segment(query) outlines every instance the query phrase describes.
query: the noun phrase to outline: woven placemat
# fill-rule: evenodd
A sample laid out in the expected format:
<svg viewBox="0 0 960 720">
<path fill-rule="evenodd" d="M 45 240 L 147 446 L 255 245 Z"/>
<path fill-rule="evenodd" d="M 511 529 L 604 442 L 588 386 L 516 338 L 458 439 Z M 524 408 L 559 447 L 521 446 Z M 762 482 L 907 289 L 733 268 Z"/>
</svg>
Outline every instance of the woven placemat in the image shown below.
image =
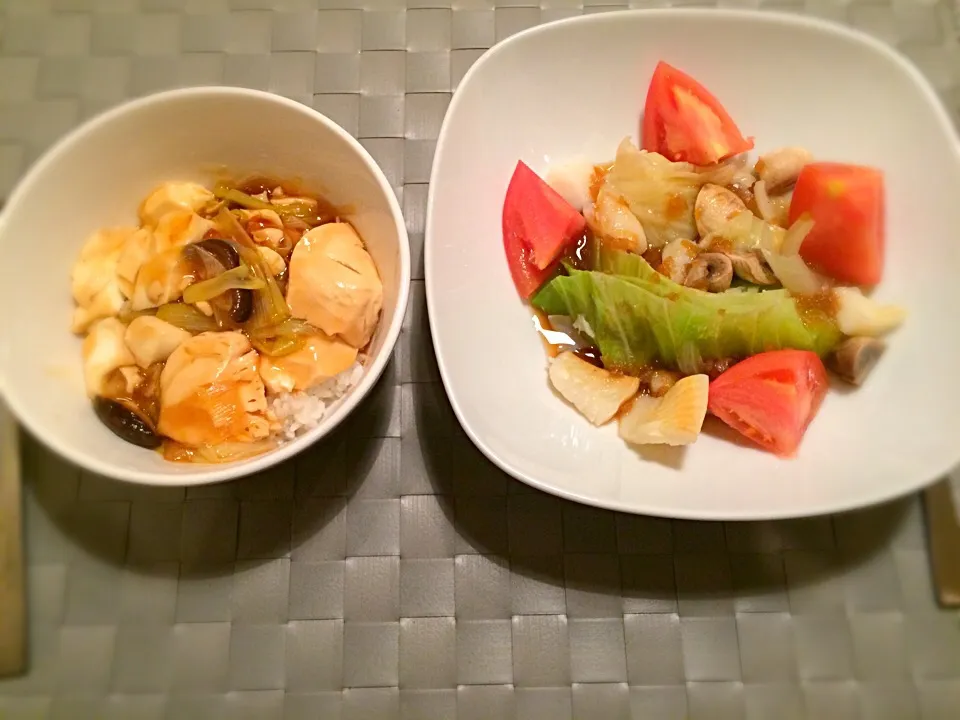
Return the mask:
<svg viewBox="0 0 960 720">
<path fill-rule="evenodd" d="M 439 382 L 425 317 L 422 263 L 424 212 L 432 153 L 449 97 L 469 66 L 494 42 L 543 21 L 627 5 L 525 0 L 419 0 L 311 1 L 289 0 L 0 0 L 0 198 L 48 145 L 82 119 L 126 98 L 178 85 L 221 83 L 269 89 L 316 107 L 359 137 L 383 168 L 403 202 L 415 261 L 412 300 L 395 358 L 375 393 L 337 435 L 284 466 L 241 482 L 192 490 L 133 488 L 81 473 L 27 439 L 23 441 L 29 593 L 30 673 L 0 684 L 0 718 L 104 719 L 331 718 L 489 719 L 726 718 L 960 718 L 960 618 L 935 606 L 917 498 L 838 517 L 748 524 L 676 522 L 599 511 L 544 495 L 504 476 L 481 457 L 457 425 Z M 960 60 L 955 9 L 949 1 L 729 0 L 720 4 L 802 12 L 846 22 L 895 44 L 924 71 L 960 118 Z"/>
</svg>

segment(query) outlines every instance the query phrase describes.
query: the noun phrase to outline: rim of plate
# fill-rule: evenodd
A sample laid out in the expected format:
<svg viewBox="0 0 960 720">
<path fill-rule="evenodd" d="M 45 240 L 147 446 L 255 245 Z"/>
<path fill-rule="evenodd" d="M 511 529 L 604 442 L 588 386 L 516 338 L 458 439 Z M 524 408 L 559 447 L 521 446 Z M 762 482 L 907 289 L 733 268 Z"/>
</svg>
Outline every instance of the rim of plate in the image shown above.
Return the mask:
<svg viewBox="0 0 960 720">
<path fill-rule="evenodd" d="M 398 233 L 399 273 L 397 312 L 387 330 L 381 350 L 367 367 L 362 379 L 340 402 L 331 415 L 323 419 L 317 427 L 263 455 L 222 465 L 208 465 L 195 472 L 180 474 L 120 468 L 95 457 L 84 455 L 49 435 L 24 409 L 23 405 L 10 397 L 4 390 L 7 381 L 0 373 L 0 401 L 5 402 L 18 422 L 43 444 L 77 466 L 113 479 L 134 484 L 183 487 L 209 484 L 237 479 L 278 464 L 294 456 L 334 430 L 368 394 L 379 379 L 392 355 L 401 330 L 409 295 L 411 274 L 409 242 L 405 221 L 397 198 L 382 170 L 367 150 L 341 126 L 320 112 L 294 100 L 267 91 L 218 85 L 201 85 L 162 91 L 125 101 L 81 123 L 53 144 L 18 182 L 0 214 L 0 234 L 3 229 L 5 212 L 16 205 L 41 174 L 58 161 L 63 154 L 85 140 L 92 132 L 122 116 L 148 107 L 191 96 L 240 96 L 281 105 L 323 125 L 346 142 L 372 174 L 385 197 Z"/>
<path fill-rule="evenodd" d="M 517 469 L 493 452 L 466 419 L 450 381 L 437 330 L 434 309 L 439 301 L 429 280 L 434 271 L 433 254 L 426 251 L 433 243 L 435 192 L 435 176 L 447 142 L 449 119 L 459 103 L 463 90 L 489 60 L 504 49 L 529 37 L 548 32 L 565 25 L 606 23 L 618 17 L 684 17 L 719 18 L 811 29 L 867 47 L 893 61 L 907 74 L 935 109 L 938 122 L 956 141 L 954 145 L 956 159 L 960 163 L 960 137 L 956 136 L 951 119 L 940 97 L 920 70 L 899 51 L 866 33 L 832 21 L 775 11 L 690 8 L 662 8 L 658 9 L 630 9 L 566 18 L 528 28 L 497 43 L 482 55 L 467 71 L 454 94 L 440 130 L 431 175 L 427 201 L 424 246 L 425 285 L 429 324 L 441 379 L 457 419 L 476 447 L 494 464 L 512 477 L 549 494 L 587 505 L 627 513 L 681 519 L 712 521 L 749 521 L 785 519 L 839 513 L 880 504 L 922 489 L 953 469 L 956 463 L 919 470 L 916 479 L 896 490 L 881 490 L 862 496 L 862 500 L 829 505 L 817 504 L 798 513 L 787 510 L 770 512 L 665 511 L 661 508 L 594 497 L 578 492 L 558 488 L 526 472 Z"/>
</svg>

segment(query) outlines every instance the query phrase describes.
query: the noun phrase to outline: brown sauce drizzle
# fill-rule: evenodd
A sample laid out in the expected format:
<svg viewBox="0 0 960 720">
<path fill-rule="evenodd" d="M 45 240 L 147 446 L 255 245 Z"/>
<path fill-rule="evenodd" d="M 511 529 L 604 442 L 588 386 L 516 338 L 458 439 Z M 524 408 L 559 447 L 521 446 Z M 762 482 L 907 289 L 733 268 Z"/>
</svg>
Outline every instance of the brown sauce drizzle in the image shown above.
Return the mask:
<svg viewBox="0 0 960 720">
<path fill-rule="evenodd" d="M 548 317 L 540 310 L 534 309 L 533 322 L 543 344 L 548 357 L 553 358 L 565 351 L 571 351 L 578 357 L 598 367 L 604 367 L 599 349 L 595 346 L 583 347 L 577 347 L 576 341 L 566 333 L 562 331 L 555 330 L 549 321 Z"/>
</svg>

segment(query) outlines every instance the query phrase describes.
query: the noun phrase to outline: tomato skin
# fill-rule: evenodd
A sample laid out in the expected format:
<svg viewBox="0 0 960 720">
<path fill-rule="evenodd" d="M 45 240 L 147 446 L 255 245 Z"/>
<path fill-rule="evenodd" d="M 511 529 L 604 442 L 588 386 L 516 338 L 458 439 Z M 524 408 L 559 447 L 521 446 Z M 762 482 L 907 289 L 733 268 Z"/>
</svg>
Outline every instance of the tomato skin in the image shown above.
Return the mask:
<svg viewBox="0 0 960 720">
<path fill-rule="evenodd" d="M 525 164 L 520 160 L 515 169 L 506 192 L 502 214 L 503 243 L 511 275 L 519 293 L 526 300 L 556 271 L 558 258 L 569 245 L 582 236 L 586 223 L 582 215 Z"/>
<path fill-rule="evenodd" d="M 882 278 L 885 250 L 885 212 L 884 181 L 882 172 L 874 168 L 838 163 L 819 162 L 806 165 L 798 177 L 790 207 L 789 222 L 793 222 L 804 213 L 809 213 L 815 224 L 801 246 L 800 254 L 807 263 L 820 272 L 842 282 L 860 285 L 875 285 Z"/>
<path fill-rule="evenodd" d="M 503 219 L 503 240 L 510 273 L 518 292 L 522 298 L 527 299 L 554 274 L 557 266 L 555 265 L 542 270 L 537 267 L 532 258 L 532 250 L 525 244 L 521 235 L 512 227 L 508 226 L 507 217 Z"/>
<path fill-rule="evenodd" d="M 711 382 L 709 390 L 708 410 L 725 423 L 765 449 L 783 457 L 790 457 L 794 455 L 807 428 L 819 409 L 827 390 L 828 382 L 826 371 L 820 358 L 814 352 L 794 350 L 779 350 L 759 354 L 737 363 Z"/>
<path fill-rule="evenodd" d="M 655 69 L 647 92 L 641 129 L 642 149 L 660 154 L 675 162 L 687 162 L 697 165 L 710 165 L 754 148 L 753 138 L 744 138 L 732 118 L 715 96 L 693 78 L 661 60 Z"/>
</svg>

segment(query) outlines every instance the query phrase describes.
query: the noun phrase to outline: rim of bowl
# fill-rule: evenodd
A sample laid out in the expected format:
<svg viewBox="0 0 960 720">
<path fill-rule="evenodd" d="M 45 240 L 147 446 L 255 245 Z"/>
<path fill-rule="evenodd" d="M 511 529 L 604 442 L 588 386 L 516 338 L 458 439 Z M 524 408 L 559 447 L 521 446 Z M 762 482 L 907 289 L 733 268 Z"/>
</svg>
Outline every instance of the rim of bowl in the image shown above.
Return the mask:
<svg viewBox="0 0 960 720">
<path fill-rule="evenodd" d="M 63 154 L 85 140 L 96 129 L 109 124 L 121 116 L 172 100 L 197 96 L 242 96 L 279 105 L 308 117 L 324 126 L 345 141 L 374 176 L 378 187 L 385 197 L 397 232 L 399 257 L 398 311 L 389 326 L 379 352 L 368 365 L 361 381 L 342 400 L 332 414 L 298 438 L 260 456 L 222 465 L 199 465 L 196 472 L 180 474 L 122 468 L 83 452 L 49 434 L 22 404 L 12 399 L 4 389 L 6 382 L 0 373 L 0 401 L 5 402 L 18 422 L 44 445 L 80 468 L 123 482 L 146 485 L 183 486 L 203 485 L 241 478 L 276 465 L 294 456 L 328 434 L 344 421 L 373 388 L 391 358 L 402 327 L 408 301 L 411 272 L 409 241 L 404 218 L 398 200 L 383 171 L 360 142 L 333 120 L 316 110 L 291 99 L 265 91 L 225 86 L 210 85 L 165 90 L 123 102 L 86 120 L 59 139 L 33 164 L 16 185 L 0 214 L 0 238 L 3 233 L 5 215 L 36 182 L 39 175 L 58 161 Z"/>
<path fill-rule="evenodd" d="M 942 126 L 955 136 L 954 151 L 960 163 L 960 140 L 953 131 L 953 124 L 942 99 L 919 68 L 897 49 L 864 32 L 833 21 L 778 11 L 765 11 L 746 9 L 652 8 L 648 9 L 626 9 L 591 15 L 574 16 L 541 24 L 521 31 L 493 45 L 466 72 L 452 98 L 440 130 L 430 177 L 425 220 L 424 253 L 425 278 L 431 277 L 434 263 L 432 254 L 426 251 L 434 241 L 435 187 L 434 181 L 439 162 L 444 153 L 450 126 L 449 121 L 462 96 L 462 90 L 490 59 L 505 48 L 538 34 L 552 31 L 558 26 L 610 22 L 618 17 L 657 16 L 680 18 L 690 16 L 731 19 L 749 22 L 760 21 L 815 30 L 866 46 L 896 63 L 929 99 Z M 621 512 L 679 519 L 738 521 L 771 520 L 838 513 L 882 503 L 915 492 L 947 474 L 955 463 L 926 472 L 920 480 L 898 490 L 879 490 L 859 501 L 829 506 L 821 505 L 800 514 L 788 511 L 727 513 L 721 512 L 690 512 L 683 510 L 665 513 L 662 508 L 629 504 L 620 501 L 599 499 L 580 492 L 557 488 L 547 480 L 518 469 L 491 449 L 471 425 L 454 390 L 440 344 L 434 309 L 440 301 L 429 282 L 425 284 L 428 319 L 440 376 L 455 416 L 475 446 L 494 464 L 512 477 L 544 492 L 582 504 Z"/>
</svg>

